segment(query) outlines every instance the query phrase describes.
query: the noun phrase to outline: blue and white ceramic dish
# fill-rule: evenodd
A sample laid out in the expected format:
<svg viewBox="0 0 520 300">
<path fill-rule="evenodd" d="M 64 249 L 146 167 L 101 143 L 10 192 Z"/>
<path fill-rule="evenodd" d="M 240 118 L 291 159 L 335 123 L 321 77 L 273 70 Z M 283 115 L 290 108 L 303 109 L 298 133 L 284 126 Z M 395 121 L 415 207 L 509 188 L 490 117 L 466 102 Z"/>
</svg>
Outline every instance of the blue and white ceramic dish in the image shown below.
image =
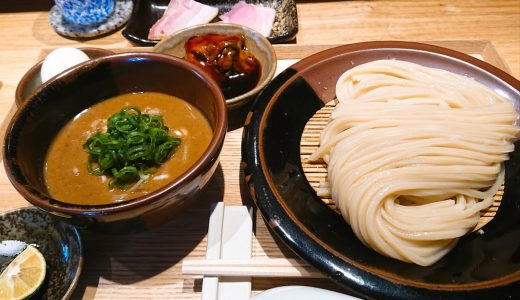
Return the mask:
<svg viewBox="0 0 520 300">
<path fill-rule="evenodd" d="M 67 16 L 66 9 L 62 10 L 58 5 L 53 6 L 49 13 L 49 21 L 54 30 L 60 35 L 71 38 L 83 39 L 99 37 L 114 31 L 124 26 L 130 17 L 133 7 L 133 0 L 114 0 L 114 7 L 108 16 L 109 8 L 97 11 L 92 15 L 86 13 L 84 17 L 81 12 L 74 11 L 74 16 Z M 60 1 L 56 0 L 56 4 Z M 76 2 L 83 2 L 81 1 L 73 1 Z"/>
<path fill-rule="evenodd" d="M 54 0 L 64 18 L 69 22 L 78 25 L 83 25 L 87 26 L 91 25 L 98 24 L 108 19 L 109 16 L 114 12 L 115 4 L 115 0 Z"/>
</svg>

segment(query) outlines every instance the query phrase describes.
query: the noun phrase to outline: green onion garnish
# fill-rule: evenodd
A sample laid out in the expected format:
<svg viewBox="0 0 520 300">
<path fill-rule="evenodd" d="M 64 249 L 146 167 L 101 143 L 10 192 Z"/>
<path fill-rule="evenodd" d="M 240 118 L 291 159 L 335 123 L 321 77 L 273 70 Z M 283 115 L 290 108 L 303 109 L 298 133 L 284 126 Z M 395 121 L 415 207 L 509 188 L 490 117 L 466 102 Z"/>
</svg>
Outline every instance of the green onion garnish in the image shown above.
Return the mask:
<svg viewBox="0 0 520 300">
<path fill-rule="evenodd" d="M 91 136 L 82 146 L 89 154 L 87 166 L 89 172 L 97 176 L 106 175 L 112 176 L 109 187 L 115 186 L 121 189 L 125 189 L 133 185 L 144 175 L 152 174 L 158 166 L 171 157 L 181 142 L 179 138 L 168 135 L 168 128 L 164 125 L 162 116 L 143 114 L 137 107 L 129 106 L 108 118 L 107 133 L 99 132 Z"/>
</svg>

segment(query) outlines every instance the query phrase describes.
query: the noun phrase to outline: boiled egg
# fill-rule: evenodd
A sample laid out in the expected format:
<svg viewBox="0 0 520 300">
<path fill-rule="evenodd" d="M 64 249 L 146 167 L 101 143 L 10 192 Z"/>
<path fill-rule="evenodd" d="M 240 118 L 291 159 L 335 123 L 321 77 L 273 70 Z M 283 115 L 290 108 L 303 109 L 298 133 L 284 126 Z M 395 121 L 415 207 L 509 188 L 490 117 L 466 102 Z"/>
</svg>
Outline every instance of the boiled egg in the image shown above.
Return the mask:
<svg viewBox="0 0 520 300">
<path fill-rule="evenodd" d="M 62 47 L 54 50 L 46 57 L 42 65 L 40 74 L 41 76 L 42 83 L 46 81 L 69 68 L 90 59 L 85 53 L 78 49 L 70 47 Z"/>
</svg>

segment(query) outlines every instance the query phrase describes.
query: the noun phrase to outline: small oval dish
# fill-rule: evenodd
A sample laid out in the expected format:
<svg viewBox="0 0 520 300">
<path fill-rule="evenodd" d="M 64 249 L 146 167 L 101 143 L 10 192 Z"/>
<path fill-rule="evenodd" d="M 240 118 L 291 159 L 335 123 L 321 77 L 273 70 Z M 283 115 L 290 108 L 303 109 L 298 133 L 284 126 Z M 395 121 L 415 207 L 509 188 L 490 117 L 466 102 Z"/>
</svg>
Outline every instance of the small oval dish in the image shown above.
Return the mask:
<svg viewBox="0 0 520 300">
<path fill-rule="evenodd" d="M 68 299 L 72 294 L 76 286 L 82 270 L 83 258 L 82 245 L 79 232 L 75 227 L 60 220 L 34 207 L 27 207 L 6 212 L 0 215 L 0 241 L 13 240 L 20 241 L 35 246 L 43 255 L 45 259 L 47 267 L 47 273 L 43 284 L 39 290 L 34 294 L 40 299 Z"/>
<path fill-rule="evenodd" d="M 16 89 L 15 94 L 15 102 L 18 107 L 37 89 L 42 85 L 42 81 L 40 75 L 41 69 L 44 59 L 42 59 L 27 71 L 23 76 L 19 82 Z M 82 51 L 91 59 L 93 59 L 113 54 L 110 50 L 98 48 L 78 48 Z"/>
<path fill-rule="evenodd" d="M 276 55 L 274 49 L 269 41 L 259 33 L 249 28 L 240 25 L 230 24 L 206 24 L 191 27 L 180 31 L 164 39 L 153 48 L 153 52 L 163 53 L 182 58 L 184 57 L 186 52 L 184 46 L 186 42 L 189 38 L 197 35 L 212 34 L 229 34 L 227 35 L 242 34 L 245 38 L 245 45 L 259 61 L 261 66 L 261 74 L 257 84 L 252 90 L 240 95 L 226 100 L 227 107 L 231 110 L 251 103 L 256 97 L 269 83 L 274 76 L 276 70 L 277 62 Z"/>
<path fill-rule="evenodd" d="M 383 256 L 365 246 L 354 234 L 351 228 L 342 217 L 322 202 L 306 178 L 300 157 L 300 142 L 304 128 L 310 118 L 327 103 L 335 98 L 335 87 L 339 76 L 349 69 L 364 63 L 381 59 L 394 59 L 407 61 L 468 76 L 496 91 L 513 102 L 518 112 L 520 105 L 520 82 L 505 72 L 471 56 L 448 49 L 426 44 L 407 42 L 367 42 L 336 47 L 305 58 L 278 75 L 254 103 L 245 126 L 242 145 L 242 153 L 245 176 L 250 191 L 266 223 L 294 252 L 357 297 L 369 299 L 518 299 L 520 295 L 520 209 L 519 200 L 520 188 L 519 179 L 520 150 L 518 143 L 505 164 L 505 189 L 500 208 L 494 218 L 480 230 L 464 235 L 453 250 L 436 263 L 427 267 L 406 263 Z"/>
</svg>

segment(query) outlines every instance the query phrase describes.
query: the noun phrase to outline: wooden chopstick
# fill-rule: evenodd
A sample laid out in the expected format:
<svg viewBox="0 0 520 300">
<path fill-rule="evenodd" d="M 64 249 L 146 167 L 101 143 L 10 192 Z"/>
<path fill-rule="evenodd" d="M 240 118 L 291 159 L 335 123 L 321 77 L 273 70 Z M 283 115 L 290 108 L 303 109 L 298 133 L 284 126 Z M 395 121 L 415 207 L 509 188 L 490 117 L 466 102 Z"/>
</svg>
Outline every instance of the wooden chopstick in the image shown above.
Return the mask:
<svg viewBox="0 0 520 300">
<path fill-rule="evenodd" d="M 276 258 L 256 258 L 249 260 L 219 259 L 212 260 L 200 259 L 187 259 L 183 260 L 182 269 L 183 274 L 193 275 L 243 277 L 293 277 L 316 278 L 323 278 L 324 276 L 314 268 L 302 261 L 294 259 Z"/>
</svg>

